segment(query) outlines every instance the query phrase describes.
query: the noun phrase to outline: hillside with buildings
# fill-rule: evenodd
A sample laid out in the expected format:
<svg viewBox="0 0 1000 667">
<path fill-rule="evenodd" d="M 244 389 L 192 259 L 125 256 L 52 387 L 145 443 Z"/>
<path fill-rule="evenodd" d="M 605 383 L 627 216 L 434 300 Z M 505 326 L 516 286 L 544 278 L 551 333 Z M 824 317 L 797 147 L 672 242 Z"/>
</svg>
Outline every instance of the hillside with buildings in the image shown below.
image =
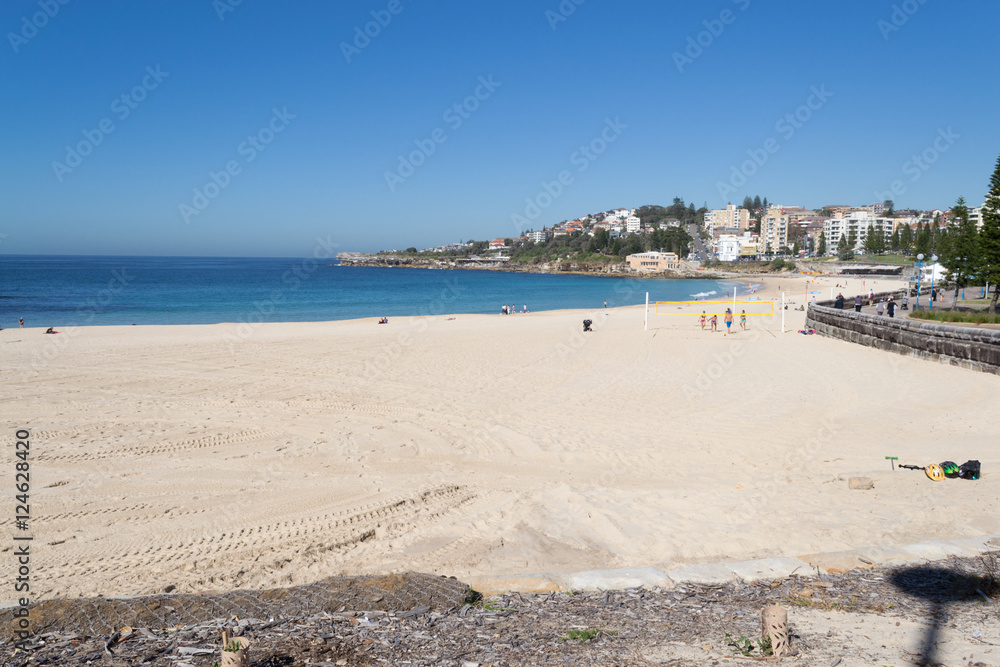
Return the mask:
<svg viewBox="0 0 1000 667">
<path fill-rule="evenodd" d="M 895 211 L 891 201 L 864 206 L 830 205 L 814 210 L 746 199 L 743 206 L 730 205 L 718 210 L 698 209 L 676 197 L 670 206 L 647 205 L 639 208 L 614 208 L 535 229 L 523 230 L 520 235 L 448 244 L 432 248 L 383 251 L 374 255 L 344 253 L 342 263 L 358 265 L 460 267 L 517 270 L 608 272 L 677 272 L 685 259 L 726 262 L 759 261 L 775 258 L 832 257 L 847 261 L 858 255 L 889 252 L 912 253 L 933 251 L 939 238 L 945 238 L 955 216 L 953 210 Z M 982 226 L 982 207 L 967 208 L 970 222 Z"/>
</svg>

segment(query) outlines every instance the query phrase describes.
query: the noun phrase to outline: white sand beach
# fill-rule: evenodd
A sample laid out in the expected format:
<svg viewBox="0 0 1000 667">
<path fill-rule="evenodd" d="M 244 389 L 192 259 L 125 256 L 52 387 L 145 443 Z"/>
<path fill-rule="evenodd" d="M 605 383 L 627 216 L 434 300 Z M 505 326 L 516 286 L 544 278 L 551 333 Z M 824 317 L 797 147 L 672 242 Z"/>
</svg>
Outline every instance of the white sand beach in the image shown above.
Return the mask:
<svg viewBox="0 0 1000 667">
<path fill-rule="evenodd" d="M 210 590 L 306 583 L 329 575 L 414 570 L 458 576 L 558 572 L 750 559 L 1000 533 L 1000 458 L 994 432 L 999 377 L 798 333 L 805 314 L 789 309 L 784 335 L 778 319 L 751 319 L 751 330 L 727 337 L 702 331 L 693 317 L 652 316 L 644 332 L 642 307 L 508 315 L 462 315 L 323 323 L 78 328 L 50 337 L 37 328 L 0 331 L 5 370 L 2 420 L 10 463 L 17 429 L 30 429 L 32 570 L 36 598 Z M 981 459 L 982 480 L 931 482 L 921 471 L 891 471 L 886 455 L 914 465 Z M 778 284 L 801 305 L 806 277 L 769 278 L 758 296 L 774 298 Z M 874 478 L 874 491 L 849 491 L 847 475 Z M 817 278 L 825 293 L 844 277 Z M 860 292 L 861 279 L 849 278 L 845 295 Z M 583 318 L 593 319 L 593 333 L 581 334 Z M 15 533 L 11 499 L 6 528 Z M 894 286 L 881 278 L 874 289 Z"/>
</svg>

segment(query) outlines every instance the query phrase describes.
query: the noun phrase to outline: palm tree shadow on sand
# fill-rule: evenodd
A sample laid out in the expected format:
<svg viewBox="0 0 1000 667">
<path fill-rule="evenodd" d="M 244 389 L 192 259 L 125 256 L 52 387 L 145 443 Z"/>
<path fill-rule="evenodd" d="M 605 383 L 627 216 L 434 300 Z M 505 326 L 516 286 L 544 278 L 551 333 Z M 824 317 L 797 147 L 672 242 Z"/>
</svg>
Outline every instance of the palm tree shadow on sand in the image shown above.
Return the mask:
<svg viewBox="0 0 1000 667">
<path fill-rule="evenodd" d="M 983 566 L 978 573 L 966 571 L 957 567 L 949 567 L 945 564 L 908 567 L 898 569 L 890 577 L 889 582 L 906 595 L 926 600 L 930 605 L 930 623 L 922 641 L 920 666 L 927 667 L 940 664 L 935 655 L 942 626 L 948 619 L 948 609 L 956 605 L 986 602 L 981 595 L 995 596 L 1000 588 L 997 579 L 997 552 L 992 552 L 983 556 L 978 562 Z"/>
</svg>

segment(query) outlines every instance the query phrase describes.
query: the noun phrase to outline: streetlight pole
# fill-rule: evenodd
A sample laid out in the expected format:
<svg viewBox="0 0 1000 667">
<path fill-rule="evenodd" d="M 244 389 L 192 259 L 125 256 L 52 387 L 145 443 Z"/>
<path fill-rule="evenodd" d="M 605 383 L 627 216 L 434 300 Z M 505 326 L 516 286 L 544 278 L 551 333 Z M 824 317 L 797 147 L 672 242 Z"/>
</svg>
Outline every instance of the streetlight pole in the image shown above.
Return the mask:
<svg viewBox="0 0 1000 667">
<path fill-rule="evenodd" d="M 915 305 L 915 309 L 919 308 L 919 304 L 921 284 L 921 275 L 922 263 L 924 256 L 921 252 L 917 256 L 917 291 Z"/>
<path fill-rule="evenodd" d="M 934 300 L 934 280 L 935 266 L 938 258 L 936 254 L 931 256 L 931 264 L 932 262 L 931 271 L 932 275 L 931 280 L 931 288 L 930 303 L 929 308 L 933 310 Z"/>
</svg>

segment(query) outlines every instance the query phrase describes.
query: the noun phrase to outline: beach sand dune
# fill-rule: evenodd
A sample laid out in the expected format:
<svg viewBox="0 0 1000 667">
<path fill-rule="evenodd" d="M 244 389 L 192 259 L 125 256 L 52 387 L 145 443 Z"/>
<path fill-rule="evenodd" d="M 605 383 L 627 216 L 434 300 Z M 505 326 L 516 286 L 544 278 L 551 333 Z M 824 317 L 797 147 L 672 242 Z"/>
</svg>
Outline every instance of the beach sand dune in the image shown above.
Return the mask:
<svg viewBox="0 0 1000 667">
<path fill-rule="evenodd" d="M 82 328 L 47 337 L 38 328 L 2 332 L 5 367 L 3 426 L 11 442 L 17 429 L 31 430 L 31 520 L 36 598 L 131 594 L 164 590 L 197 591 L 307 583 L 330 575 L 414 570 L 454 575 L 568 572 L 601 568 L 661 566 L 803 554 L 1000 532 L 1000 456 L 995 445 L 995 404 L 1000 378 L 797 332 L 804 314 L 789 310 L 785 335 L 777 319 L 751 318 L 751 331 L 728 336 L 703 332 L 691 317 L 652 316 L 644 333 L 642 308 L 521 314 L 393 319 L 388 327 L 365 321 L 292 324 Z M 888 455 L 908 464 L 981 459 L 982 480 L 931 482 L 920 471 L 890 471 Z M 848 476 L 872 477 L 871 491 L 849 491 Z M 594 333 L 582 334 L 583 318 L 594 319 Z M 805 283 L 781 279 L 800 293 Z"/>
</svg>

